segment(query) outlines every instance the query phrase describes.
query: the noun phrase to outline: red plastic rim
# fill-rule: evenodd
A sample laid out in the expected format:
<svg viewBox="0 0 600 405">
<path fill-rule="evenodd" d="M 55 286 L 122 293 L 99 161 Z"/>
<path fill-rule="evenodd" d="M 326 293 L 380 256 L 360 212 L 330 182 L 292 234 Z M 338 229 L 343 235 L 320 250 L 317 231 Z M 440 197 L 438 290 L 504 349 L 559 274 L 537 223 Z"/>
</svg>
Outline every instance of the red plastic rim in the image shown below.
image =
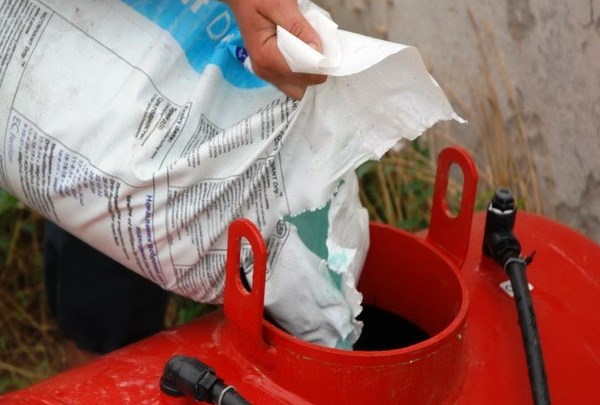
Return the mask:
<svg viewBox="0 0 600 405">
<path fill-rule="evenodd" d="M 449 341 L 462 338 L 461 332 L 464 326 L 468 308 L 468 295 L 465 281 L 457 267 L 429 242 L 405 231 L 382 224 L 371 224 L 371 231 L 372 237 L 376 238 L 378 233 L 389 242 L 408 241 L 412 244 L 411 255 L 419 251 L 418 257 L 413 257 L 414 262 L 419 262 L 424 254 L 428 255 L 429 259 L 437 262 L 443 266 L 442 272 L 448 277 L 444 280 L 440 280 L 441 283 L 454 284 L 448 288 L 453 290 L 455 296 L 450 298 L 453 302 L 449 305 L 455 305 L 456 309 L 452 320 L 445 322 L 445 326 L 438 330 L 433 332 L 431 337 L 418 343 L 409 346 L 396 349 L 379 351 L 351 351 L 325 347 L 300 340 L 275 326 L 267 321 L 263 321 L 263 329 L 267 343 L 276 349 L 284 349 L 327 361 L 354 364 L 386 364 L 407 361 L 441 350 Z M 378 266 L 371 260 L 380 253 L 371 249 L 359 285 L 363 282 L 362 278 L 367 277 L 372 265 Z M 422 299 L 419 305 L 425 307 L 429 306 L 427 292 L 418 292 Z M 379 245 L 372 245 L 377 250 L 386 249 L 380 241 Z M 421 327 L 420 319 L 409 319 Z M 406 273 L 413 273 L 412 262 L 405 267 L 412 267 Z M 449 304 L 441 301 L 437 303 L 440 307 Z M 370 291 L 362 291 L 367 298 Z M 396 315 L 405 316 L 403 312 Z M 396 300 L 397 294 L 392 297 Z"/>
</svg>

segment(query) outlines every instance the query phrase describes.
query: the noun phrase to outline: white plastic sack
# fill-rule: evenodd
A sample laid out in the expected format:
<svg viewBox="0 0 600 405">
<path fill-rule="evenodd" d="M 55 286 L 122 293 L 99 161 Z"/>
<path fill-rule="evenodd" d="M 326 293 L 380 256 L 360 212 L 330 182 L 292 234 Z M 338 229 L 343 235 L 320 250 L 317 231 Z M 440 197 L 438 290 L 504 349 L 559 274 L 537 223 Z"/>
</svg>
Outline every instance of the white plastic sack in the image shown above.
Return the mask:
<svg viewBox="0 0 600 405">
<path fill-rule="evenodd" d="M 324 27 L 324 56 L 279 30 L 280 47 L 293 69 L 333 74 L 324 85 L 309 88 L 301 102 L 292 101 L 244 68 L 245 52 L 231 11 L 219 1 L 118 1 L 4 0 L 0 5 L 0 183 L 34 209 L 119 262 L 166 288 L 199 301 L 217 303 L 223 300 L 226 230 L 233 218 L 246 217 L 258 225 L 268 242 L 269 254 L 266 308 L 278 323 L 300 338 L 330 346 L 351 346 L 361 330 L 354 318 L 360 310 L 360 296 L 355 287 L 368 245 L 367 216 L 358 199 L 353 169 L 368 159 L 377 159 L 401 138 L 413 139 L 440 119 L 458 119 L 438 86 L 426 71 L 416 49 L 340 31 L 308 3 L 304 5 L 311 21 Z M 303 234 L 312 229 L 322 230 L 312 241 Z"/>
</svg>

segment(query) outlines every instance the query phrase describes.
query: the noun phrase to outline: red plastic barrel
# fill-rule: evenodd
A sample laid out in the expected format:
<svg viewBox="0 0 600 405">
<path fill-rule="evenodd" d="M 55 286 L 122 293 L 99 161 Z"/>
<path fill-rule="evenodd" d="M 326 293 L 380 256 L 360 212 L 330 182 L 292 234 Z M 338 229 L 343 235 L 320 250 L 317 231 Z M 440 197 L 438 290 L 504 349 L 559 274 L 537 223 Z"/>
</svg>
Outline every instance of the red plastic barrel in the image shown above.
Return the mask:
<svg viewBox="0 0 600 405">
<path fill-rule="evenodd" d="M 513 300 L 500 284 L 508 279 L 502 269 L 481 257 L 484 215 L 473 215 L 476 178 L 474 166 L 466 153 L 458 148 L 449 148 L 440 155 L 430 230 L 425 238 L 383 225 L 371 224 L 371 246 L 359 284 L 365 303 L 387 310 L 420 326 L 430 337 L 407 347 L 378 351 L 345 351 L 320 347 L 298 340 L 263 319 L 263 305 L 266 252 L 261 236 L 252 225 L 244 221 L 234 223 L 231 228 L 224 311 L 220 310 L 174 330 L 164 332 L 101 358 L 88 365 L 63 373 L 36 385 L 0 398 L 0 404 L 74 404 L 107 403 L 192 404 L 193 400 L 171 398 L 160 392 L 159 381 L 164 365 L 173 355 L 180 354 L 198 358 L 214 368 L 217 374 L 253 404 L 436 404 L 443 403 L 482 404 L 531 403 L 527 369 Z M 600 368 L 600 325 L 594 308 L 600 307 L 600 247 L 579 234 L 555 222 L 536 216 L 519 213 L 515 231 L 526 253 L 535 249 L 538 253 L 528 270 L 546 365 L 551 398 L 554 404 L 600 403 L 600 391 L 595 387 Z M 444 199 L 450 167 L 453 162 L 462 168 L 464 183 L 460 212 L 457 217 L 450 216 Z M 239 239 L 244 236 L 252 245 L 255 261 L 252 292 L 246 292 L 239 278 Z"/>
</svg>

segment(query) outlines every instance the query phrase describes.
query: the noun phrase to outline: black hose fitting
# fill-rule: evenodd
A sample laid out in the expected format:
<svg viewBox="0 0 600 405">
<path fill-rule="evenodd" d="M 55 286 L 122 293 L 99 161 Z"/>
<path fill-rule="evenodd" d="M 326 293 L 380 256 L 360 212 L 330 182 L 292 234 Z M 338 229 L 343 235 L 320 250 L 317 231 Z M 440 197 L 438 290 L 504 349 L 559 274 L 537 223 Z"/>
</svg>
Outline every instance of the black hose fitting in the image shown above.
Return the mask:
<svg viewBox="0 0 600 405">
<path fill-rule="evenodd" d="M 225 385 L 222 379 L 218 378 L 214 370 L 209 366 L 194 358 L 178 355 L 171 358 L 165 365 L 163 373 L 160 380 L 160 388 L 164 394 L 175 397 L 189 395 L 199 401 L 220 405 L 249 405 L 250 403 L 240 396 L 233 387 Z"/>
<path fill-rule="evenodd" d="M 483 250 L 484 254 L 503 266 L 506 261 L 511 257 L 519 257 L 521 250 L 521 246 L 514 234 L 513 230 L 517 212 L 515 201 L 510 190 L 503 188 L 496 190 L 494 197 L 488 206 L 484 234 Z"/>
<path fill-rule="evenodd" d="M 509 277 L 514 295 L 527 362 L 529 378 L 533 401 L 537 405 L 550 404 L 550 400 L 540 340 L 533 306 L 526 276 L 526 268 L 532 259 L 533 255 L 529 257 L 521 257 L 521 246 L 513 232 L 517 212 L 514 198 L 510 190 L 502 188 L 497 190 L 488 207 L 485 226 L 483 246 L 483 253 L 492 259 L 503 267 Z"/>
</svg>

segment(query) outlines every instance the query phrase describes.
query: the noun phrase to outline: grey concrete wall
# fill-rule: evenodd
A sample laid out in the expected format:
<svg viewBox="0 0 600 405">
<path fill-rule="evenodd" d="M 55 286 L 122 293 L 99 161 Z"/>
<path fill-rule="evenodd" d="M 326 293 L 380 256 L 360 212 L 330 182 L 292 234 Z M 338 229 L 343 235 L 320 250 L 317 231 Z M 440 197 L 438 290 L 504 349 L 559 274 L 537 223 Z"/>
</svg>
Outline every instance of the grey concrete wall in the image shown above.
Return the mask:
<svg viewBox="0 0 600 405">
<path fill-rule="evenodd" d="M 538 172 L 543 194 L 546 201 L 545 212 L 600 242 L 600 0 L 545 1 L 541 0 L 466 0 L 460 1 L 372 0 L 317 0 L 318 4 L 329 10 L 341 28 L 416 46 L 438 82 L 456 102 L 457 110 L 473 123 L 479 121 L 477 89 L 486 88 L 479 42 L 490 60 L 489 76 L 499 93 L 506 127 L 514 126 L 516 113 L 510 102 L 512 95 L 520 116 L 527 126 L 528 140 Z M 461 141 L 478 149 L 477 129 L 471 125 L 469 129 L 453 129 L 454 137 L 462 137 Z M 480 43 L 469 18 L 469 9 L 483 39 Z M 495 40 L 497 52 L 491 47 Z"/>
</svg>

